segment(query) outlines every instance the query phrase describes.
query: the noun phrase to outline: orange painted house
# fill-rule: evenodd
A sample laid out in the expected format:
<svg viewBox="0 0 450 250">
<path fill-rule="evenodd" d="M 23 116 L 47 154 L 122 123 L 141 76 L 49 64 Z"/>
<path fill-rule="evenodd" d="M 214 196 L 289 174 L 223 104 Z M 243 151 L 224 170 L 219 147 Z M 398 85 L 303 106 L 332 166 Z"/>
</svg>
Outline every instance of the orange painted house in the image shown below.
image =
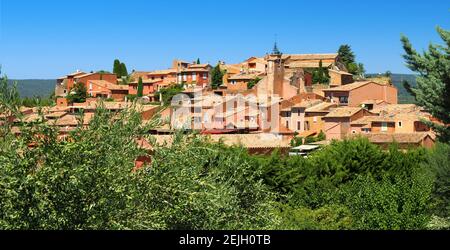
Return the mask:
<svg viewBox="0 0 450 250">
<path fill-rule="evenodd" d="M 116 74 L 108 73 L 90 73 L 88 74 L 78 75 L 73 78 L 74 80 L 71 86 L 69 83 L 68 86 L 67 86 L 69 90 L 72 88 L 74 83 L 81 83 L 85 84 L 85 85 L 88 90 L 88 86 L 87 84 L 89 80 L 102 80 L 106 81 L 110 83 L 116 84 L 117 82 L 117 78 Z"/>
<path fill-rule="evenodd" d="M 324 121 L 324 127 L 323 131 L 324 131 L 328 140 L 333 139 L 338 139 L 338 140 L 346 138 L 351 132 L 351 122 L 359 119 L 365 116 L 375 115 L 365 109 L 358 107 L 341 107 L 333 109 L 321 119 L 325 120 Z"/>
<path fill-rule="evenodd" d="M 114 84 L 104 80 L 88 80 L 87 85 L 88 85 L 87 92 L 89 96 L 94 97 L 112 98 L 116 101 L 123 101 L 128 93 L 129 89 L 128 85 L 122 85 Z"/>
<path fill-rule="evenodd" d="M 367 100 L 381 100 L 387 103 L 392 104 L 397 104 L 397 89 L 392 85 L 376 83 L 371 81 L 365 81 L 361 82 L 357 82 L 336 87 L 321 90 L 325 93 L 325 97 L 342 106 L 358 107 L 363 102 Z"/>
<path fill-rule="evenodd" d="M 204 88 L 210 84 L 210 75 L 212 68 L 212 66 L 208 64 L 192 64 L 187 67 L 188 68 L 181 68 L 177 74 L 177 82 L 180 83 L 185 83 L 191 85 L 195 84 L 196 86 Z"/>
<path fill-rule="evenodd" d="M 244 73 L 240 74 L 236 74 L 228 78 L 227 81 L 228 81 L 226 86 L 228 90 L 235 91 L 244 91 L 248 89 L 248 83 L 252 80 L 257 79 L 259 75 L 253 74 L 249 74 Z M 263 79 L 262 78 L 262 76 L 258 78 Z"/>
<path fill-rule="evenodd" d="M 177 73 L 176 69 L 169 69 L 165 70 L 159 70 L 153 71 L 147 74 L 147 79 L 154 81 L 159 80 L 163 83 L 167 84 L 171 84 L 176 83 L 177 79 Z"/>
<path fill-rule="evenodd" d="M 58 97 L 65 97 L 68 93 L 70 89 L 74 84 L 74 77 L 81 75 L 85 75 L 87 73 L 77 70 L 76 72 L 69 74 L 63 77 L 57 79 L 57 82 L 55 88 L 55 96 Z"/>
<path fill-rule="evenodd" d="M 159 79 L 157 80 L 143 80 L 143 96 L 151 97 L 149 98 L 153 100 L 154 94 L 158 89 L 158 84 L 163 82 L 161 81 L 163 80 Z M 138 85 L 138 80 L 135 80 L 135 81 L 128 83 L 128 93 L 131 95 L 137 95 Z"/>
</svg>

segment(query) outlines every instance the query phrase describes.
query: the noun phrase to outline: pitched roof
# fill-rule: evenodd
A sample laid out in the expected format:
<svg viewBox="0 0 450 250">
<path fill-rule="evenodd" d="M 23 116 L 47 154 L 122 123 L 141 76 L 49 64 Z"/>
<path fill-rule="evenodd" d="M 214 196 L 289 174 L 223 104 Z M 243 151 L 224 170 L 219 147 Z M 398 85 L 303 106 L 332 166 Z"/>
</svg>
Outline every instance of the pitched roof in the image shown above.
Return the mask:
<svg viewBox="0 0 450 250">
<path fill-rule="evenodd" d="M 395 142 L 402 143 L 419 143 L 425 139 L 428 135 L 433 140 L 434 140 L 432 136 L 428 133 L 421 133 L 418 132 L 414 133 L 395 133 L 391 134 L 383 133 L 377 133 L 361 134 L 366 137 L 373 143 L 391 143 L 395 141 Z"/>
<path fill-rule="evenodd" d="M 238 146 L 241 145 L 246 148 L 278 148 L 276 147 L 286 148 L 290 147 L 290 140 L 283 139 L 272 134 L 262 133 L 257 134 L 236 134 L 214 135 L 209 135 L 209 137 L 213 142 L 217 142 L 222 141 L 226 145 L 230 146 L 234 145 Z"/>
<path fill-rule="evenodd" d="M 211 66 L 210 64 L 193 64 L 189 65 L 189 68 L 205 68 Z"/>
<path fill-rule="evenodd" d="M 385 103 L 385 101 L 384 100 L 374 99 L 367 99 L 369 100 L 365 100 L 360 103 L 363 104 L 378 104 Z"/>
<path fill-rule="evenodd" d="M 48 121 L 46 122 L 50 125 L 59 126 L 77 126 L 79 123 L 79 119 L 80 119 L 78 115 L 71 114 L 67 114 L 57 119 Z M 88 125 L 89 123 L 92 119 L 94 115 L 93 113 L 84 113 L 83 120 L 83 125 Z"/>
<path fill-rule="evenodd" d="M 220 68 L 221 70 L 225 70 L 228 72 L 226 73 L 236 74 L 240 73 L 242 68 L 241 65 L 227 64 L 220 64 Z"/>
<path fill-rule="evenodd" d="M 262 57 L 251 57 L 246 60 L 244 61 L 246 62 L 255 61 L 260 63 L 265 64 L 267 63 L 265 59 Z"/>
<path fill-rule="evenodd" d="M 164 80 L 161 79 L 157 79 L 153 80 L 149 79 L 142 79 L 143 84 L 151 84 L 158 83 Z M 138 79 L 134 79 L 134 80 L 128 83 L 129 84 L 138 84 L 139 79 L 138 81 Z"/>
<path fill-rule="evenodd" d="M 177 72 L 176 69 L 167 69 L 163 70 L 158 70 L 152 71 L 147 73 L 147 75 L 162 75 L 166 74 L 175 73 Z"/>
<path fill-rule="evenodd" d="M 372 83 L 376 84 L 381 85 L 381 84 L 375 82 L 369 81 L 361 81 L 352 83 L 348 84 L 342 85 L 335 87 L 321 90 L 324 91 L 350 91 L 355 89 L 366 85 L 370 83 Z"/>
<path fill-rule="evenodd" d="M 329 72 L 332 72 L 343 75 L 348 75 L 352 76 L 354 75 L 348 72 L 337 70 L 332 69 L 328 69 Z"/>
<path fill-rule="evenodd" d="M 384 112 L 391 113 L 404 113 L 416 111 L 420 111 L 423 109 L 422 108 L 414 104 L 385 104 L 387 105 L 382 105 L 374 108 L 371 112 L 376 113 L 380 113 L 384 111 Z"/>
<path fill-rule="evenodd" d="M 290 57 L 291 60 L 323 60 L 330 59 L 335 60 L 338 56 L 338 54 L 336 53 L 327 53 L 323 54 L 284 54 L 283 57 L 285 58 Z"/>
<path fill-rule="evenodd" d="M 327 118 L 344 117 L 350 117 L 352 116 L 361 110 L 363 109 L 360 107 L 340 107 L 338 108 L 332 109 L 328 114 L 323 117 Z"/>
<path fill-rule="evenodd" d="M 227 79 L 229 80 L 249 80 L 256 79 L 258 76 L 256 74 L 252 74 L 242 73 L 241 74 L 237 74 L 233 75 L 232 76 Z"/>
<path fill-rule="evenodd" d="M 128 85 L 120 85 L 108 82 L 109 81 L 101 80 L 89 80 L 88 82 L 92 83 L 98 86 L 109 89 L 110 90 L 128 90 Z"/>
<path fill-rule="evenodd" d="M 300 102 L 293 105 L 293 107 L 300 108 L 309 108 L 322 103 L 324 102 L 321 100 L 314 99 L 310 99 L 308 100 L 303 100 Z"/>
<path fill-rule="evenodd" d="M 113 73 L 106 73 L 95 72 L 91 73 L 87 73 L 80 75 L 75 76 L 74 79 L 84 78 L 85 77 L 97 74 L 106 75 L 116 75 Z"/>
<path fill-rule="evenodd" d="M 319 68 L 319 66 L 320 62 L 316 62 L 300 61 L 295 61 L 288 64 L 289 69 L 290 68 Z M 322 67 L 326 68 L 332 65 L 332 63 L 330 62 L 322 62 Z"/>
<path fill-rule="evenodd" d="M 209 72 L 209 69 L 203 68 L 199 68 L 201 67 L 195 68 L 196 67 L 192 68 L 182 69 L 181 72 Z"/>
<path fill-rule="evenodd" d="M 137 81 L 140 76 L 143 79 L 148 79 L 148 74 L 152 73 L 149 71 L 135 71 L 133 72 L 132 72 L 130 76 L 132 76 L 130 77 Z"/>
<path fill-rule="evenodd" d="M 310 107 L 306 108 L 305 112 L 329 112 L 330 108 L 332 107 L 336 107 L 337 105 L 336 103 L 326 102 L 323 102 L 319 103 Z"/>
</svg>

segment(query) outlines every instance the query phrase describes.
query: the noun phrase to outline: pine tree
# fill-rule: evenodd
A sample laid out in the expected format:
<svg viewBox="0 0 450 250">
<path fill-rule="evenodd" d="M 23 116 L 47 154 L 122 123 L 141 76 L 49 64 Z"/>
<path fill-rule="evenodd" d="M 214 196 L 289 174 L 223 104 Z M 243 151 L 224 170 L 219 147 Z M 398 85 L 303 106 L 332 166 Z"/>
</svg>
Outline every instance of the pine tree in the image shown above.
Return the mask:
<svg viewBox="0 0 450 250">
<path fill-rule="evenodd" d="M 113 73 L 117 75 L 117 77 L 120 77 L 121 75 L 121 64 L 119 60 L 117 59 L 114 60 L 113 69 Z"/>
<path fill-rule="evenodd" d="M 196 64 L 200 64 L 200 59 L 198 58 L 196 62 Z"/>
<path fill-rule="evenodd" d="M 437 31 L 444 42 L 444 46 L 440 45 L 430 44 L 428 50 L 420 54 L 413 48 L 409 40 L 406 36 L 401 36 L 401 41 L 406 54 L 403 56 L 407 65 L 411 70 L 419 73 L 417 80 L 417 86 L 414 88 L 409 87 L 414 94 L 417 104 L 423 107 L 430 112 L 432 116 L 440 120 L 443 124 L 439 124 L 430 122 L 425 122 L 438 132 L 440 140 L 446 142 L 450 142 L 450 127 L 444 124 L 450 124 L 450 32 L 438 27 Z"/>
<path fill-rule="evenodd" d="M 142 97 L 143 95 L 143 81 L 141 77 L 139 77 L 138 82 L 137 91 L 137 95 L 138 97 Z"/>
<path fill-rule="evenodd" d="M 223 75 L 224 75 L 220 68 L 220 66 L 218 63 L 213 69 L 211 73 L 211 86 L 213 89 L 217 89 L 221 84 L 222 86 L 223 80 Z"/>
<path fill-rule="evenodd" d="M 345 44 L 339 47 L 338 54 L 343 63 L 347 66 L 348 65 L 351 63 L 355 63 L 355 56 L 349 45 Z"/>
</svg>

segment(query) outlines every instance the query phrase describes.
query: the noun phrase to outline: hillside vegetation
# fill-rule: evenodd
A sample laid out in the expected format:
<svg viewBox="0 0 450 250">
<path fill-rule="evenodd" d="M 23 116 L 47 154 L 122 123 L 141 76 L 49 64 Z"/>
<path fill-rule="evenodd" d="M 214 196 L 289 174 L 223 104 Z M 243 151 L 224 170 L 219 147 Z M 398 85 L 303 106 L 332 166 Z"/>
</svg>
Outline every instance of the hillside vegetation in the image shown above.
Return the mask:
<svg viewBox="0 0 450 250">
<path fill-rule="evenodd" d="M 55 88 L 56 80 L 52 79 L 32 79 L 14 80 L 10 79 L 7 83 L 11 85 L 14 83 L 12 82 L 17 82 L 17 88 L 21 98 L 27 97 L 41 97 L 45 98 L 51 95 Z"/>
</svg>

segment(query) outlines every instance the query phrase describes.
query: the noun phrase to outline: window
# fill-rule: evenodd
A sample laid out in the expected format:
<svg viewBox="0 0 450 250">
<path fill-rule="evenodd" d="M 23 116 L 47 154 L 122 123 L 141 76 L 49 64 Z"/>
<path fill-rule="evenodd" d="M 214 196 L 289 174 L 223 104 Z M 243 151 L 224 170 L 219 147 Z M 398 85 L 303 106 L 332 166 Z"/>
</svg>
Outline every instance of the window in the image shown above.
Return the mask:
<svg viewBox="0 0 450 250">
<path fill-rule="evenodd" d="M 366 133 L 370 133 L 370 128 L 362 128 L 362 132 Z"/>
<path fill-rule="evenodd" d="M 186 81 L 187 80 L 187 76 L 188 75 L 184 74 L 181 76 L 183 77 L 183 81 Z"/>
<path fill-rule="evenodd" d="M 161 76 L 161 80 L 165 79 L 164 78 L 164 76 Z"/>
<path fill-rule="evenodd" d="M 286 128 L 289 128 L 289 121 L 286 121 Z"/>
<path fill-rule="evenodd" d="M 309 121 L 305 121 L 305 130 L 310 130 Z"/>
<path fill-rule="evenodd" d="M 348 96 L 340 96 L 339 99 L 339 103 L 342 104 L 348 104 Z"/>
<path fill-rule="evenodd" d="M 317 123 L 317 117 L 313 117 L 313 122 L 316 123 Z"/>
<path fill-rule="evenodd" d="M 89 85 L 89 90 L 92 90 L 93 88 L 93 86 L 91 82 Z"/>
<path fill-rule="evenodd" d="M 196 73 L 192 73 L 192 80 L 195 81 L 197 80 L 197 78 L 196 75 L 197 77 Z"/>
<path fill-rule="evenodd" d="M 182 76 L 180 75 L 178 75 L 178 81 L 181 82 L 182 80 Z"/>
<path fill-rule="evenodd" d="M 401 128 L 402 126 L 402 121 L 399 121 L 398 123 L 398 127 Z"/>
<path fill-rule="evenodd" d="M 297 130 L 301 130 L 301 123 L 299 120 L 297 123 Z"/>
<path fill-rule="evenodd" d="M 231 82 L 232 85 L 235 85 L 236 83 L 235 79 L 234 81 L 233 79 Z"/>
<path fill-rule="evenodd" d="M 151 80 L 155 80 L 155 77 L 151 77 Z"/>
<path fill-rule="evenodd" d="M 352 134 L 356 134 L 356 130 L 352 130 L 352 132 L 351 130 Z"/>
<path fill-rule="evenodd" d="M 387 122 L 382 122 L 381 125 L 381 130 L 382 132 L 386 132 L 387 130 Z"/>
<path fill-rule="evenodd" d="M 207 79 L 207 73 L 203 73 L 203 79 Z"/>
</svg>

